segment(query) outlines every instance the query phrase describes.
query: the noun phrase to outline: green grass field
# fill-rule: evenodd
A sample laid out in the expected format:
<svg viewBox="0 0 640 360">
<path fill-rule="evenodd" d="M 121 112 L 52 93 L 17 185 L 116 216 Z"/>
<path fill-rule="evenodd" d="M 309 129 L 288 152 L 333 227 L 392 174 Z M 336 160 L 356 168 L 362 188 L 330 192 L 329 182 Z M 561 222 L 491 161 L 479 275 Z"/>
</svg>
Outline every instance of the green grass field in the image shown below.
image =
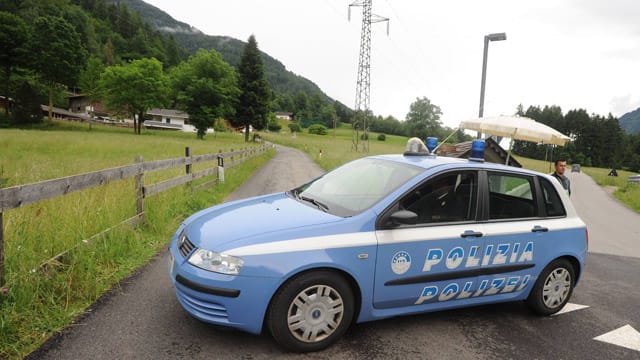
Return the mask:
<svg viewBox="0 0 640 360">
<path fill-rule="evenodd" d="M 273 151 L 225 171 L 225 182 L 203 191 L 192 191 L 193 187 L 181 186 L 145 199 L 146 224 L 133 228 L 127 225 L 115 225 L 136 214 L 134 179 L 123 180 L 3 212 L 6 280 L 6 294 L 0 294 L 0 358 L 21 358 L 36 348 L 50 336 L 68 324 L 116 283 L 144 264 L 166 245 L 182 220 L 194 212 L 220 202 L 250 176 L 252 172 L 273 155 Z M 0 178 L 6 187 L 84 173 L 133 163 L 136 155 L 142 155 L 145 161 L 181 157 L 188 145 L 194 155 L 241 149 L 248 146 L 241 135 L 229 134 L 208 135 L 205 140 L 197 140 L 195 134 L 146 131 L 138 137 L 129 129 L 94 126 L 90 132 L 86 125 L 61 122 L 40 129 L 24 130 L 0 129 Z M 145 175 L 145 185 L 184 174 L 184 169 L 176 168 Z M 69 252 L 59 260 L 40 267 L 45 261 L 65 251 Z M 193 165 L 193 172 L 216 165 L 211 162 Z M 90 241 L 86 240 L 112 226 L 111 231 Z"/>
</svg>

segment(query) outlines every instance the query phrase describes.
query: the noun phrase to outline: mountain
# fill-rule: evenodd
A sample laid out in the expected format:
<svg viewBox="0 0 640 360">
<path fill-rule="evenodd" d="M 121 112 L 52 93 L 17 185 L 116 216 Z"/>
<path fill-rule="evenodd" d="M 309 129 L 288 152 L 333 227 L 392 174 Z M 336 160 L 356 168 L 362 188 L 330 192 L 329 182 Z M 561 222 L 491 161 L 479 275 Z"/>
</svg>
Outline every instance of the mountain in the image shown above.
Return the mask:
<svg viewBox="0 0 640 360">
<path fill-rule="evenodd" d="M 625 114 L 619 118 L 619 122 L 620 126 L 626 133 L 635 135 L 636 134 L 640 134 L 640 108 L 636 109 L 636 110 L 629 112 Z"/>
<path fill-rule="evenodd" d="M 220 53 L 225 61 L 237 68 L 246 42 L 226 36 L 215 36 L 205 34 L 191 25 L 178 21 L 162 10 L 141 0 L 107 0 L 106 3 L 117 3 L 126 4 L 129 9 L 137 11 L 146 22 L 163 32 L 172 33 L 179 44 L 191 54 L 195 54 L 198 49 L 215 50 Z M 316 94 L 320 95 L 322 99 L 328 102 L 334 101 L 328 96 L 313 82 L 288 70 L 281 62 L 262 51 L 265 77 L 271 87 L 276 93 L 294 95 L 299 92 L 305 93 L 309 96 Z"/>
</svg>

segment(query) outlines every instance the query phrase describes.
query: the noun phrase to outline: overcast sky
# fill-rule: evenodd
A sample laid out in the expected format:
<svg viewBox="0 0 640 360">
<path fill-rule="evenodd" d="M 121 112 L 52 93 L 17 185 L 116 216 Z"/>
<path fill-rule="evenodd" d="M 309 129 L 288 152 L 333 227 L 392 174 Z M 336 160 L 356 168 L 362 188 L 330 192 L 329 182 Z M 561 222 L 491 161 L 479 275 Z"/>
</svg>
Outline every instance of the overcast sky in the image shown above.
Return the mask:
<svg viewBox="0 0 640 360">
<path fill-rule="evenodd" d="M 514 114 L 517 105 L 559 105 L 564 112 L 580 108 L 594 114 L 619 116 L 640 107 L 640 0 L 462 0 L 438 1 L 416 0 L 373 0 L 373 13 L 390 19 L 389 36 L 384 23 L 372 24 L 371 75 L 371 109 L 377 115 L 390 115 L 404 121 L 412 102 L 419 97 L 426 97 L 441 108 L 444 125 L 455 127 L 460 121 L 478 116 L 484 35 L 505 31 L 508 40 L 489 43 L 489 49 L 484 116 Z M 347 9 L 354 0 L 179 0 L 145 0 L 178 20 L 189 24 L 210 35 L 225 35 L 245 41 L 254 33 L 260 49 L 282 62 L 287 69 L 314 82 L 329 96 L 352 108 L 355 104 L 356 83 L 362 19 L 362 7 L 352 7 L 350 22 Z"/>
</svg>

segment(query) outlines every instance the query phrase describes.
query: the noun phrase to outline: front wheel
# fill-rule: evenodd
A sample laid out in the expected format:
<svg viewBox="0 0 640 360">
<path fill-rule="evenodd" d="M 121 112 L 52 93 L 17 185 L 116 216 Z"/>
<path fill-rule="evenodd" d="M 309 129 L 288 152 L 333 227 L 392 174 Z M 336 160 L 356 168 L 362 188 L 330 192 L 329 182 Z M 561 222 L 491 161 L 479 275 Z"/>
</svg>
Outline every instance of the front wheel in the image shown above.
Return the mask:
<svg viewBox="0 0 640 360">
<path fill-rule="evenodd" d="M 551 263 L 543 270 L 535 284 L 527 300 L 528 305 L 537 313 L 541 315 L 550 315 L 556 313 L 565 306 L 572 294 L 575 283 L 575 270 L 569 261 L 565 259 L 557 259 Z"/>
<path fill-rule="evenodd" d="M 272 335 L 279 344 L 290 351 L 301 352 L 319 351 L 331 345 L 341 337 L 349 326 L 353 318 L 354 308 L 354 298 L 352 289 L 344 278 L 331 271 L 315 271 L 303 274 L 288 281 L 274 296 L 268 313 L 267 324 Z"/>
</svg>

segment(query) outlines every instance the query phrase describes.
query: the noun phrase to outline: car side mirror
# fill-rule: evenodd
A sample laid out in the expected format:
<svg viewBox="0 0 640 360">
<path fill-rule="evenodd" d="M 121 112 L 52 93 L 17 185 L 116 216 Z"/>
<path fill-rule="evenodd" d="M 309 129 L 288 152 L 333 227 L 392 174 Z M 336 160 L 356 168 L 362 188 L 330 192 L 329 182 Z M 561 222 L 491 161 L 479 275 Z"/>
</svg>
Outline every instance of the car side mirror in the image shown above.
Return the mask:
<svg viewBox="0 0 640 360">
<path fill-rule="evenodd" d="M 391 214 L 390 217 L 391 222 L 395 225 L 405 224 L 406 225 L 415 225 L 418 220 L 418 215 L 412 211 L 404 210 L 400 210 Z"/>
</svg>

